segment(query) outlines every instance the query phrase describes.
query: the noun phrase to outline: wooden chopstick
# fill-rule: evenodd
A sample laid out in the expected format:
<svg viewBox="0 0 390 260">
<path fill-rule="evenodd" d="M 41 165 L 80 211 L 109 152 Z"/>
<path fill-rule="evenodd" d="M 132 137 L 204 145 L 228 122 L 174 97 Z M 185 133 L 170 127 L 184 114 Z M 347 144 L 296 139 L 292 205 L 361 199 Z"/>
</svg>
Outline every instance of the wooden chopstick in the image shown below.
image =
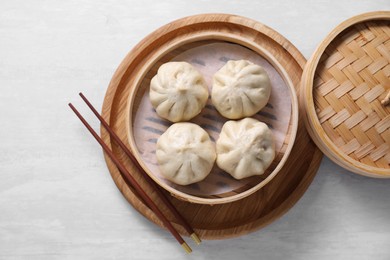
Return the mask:
<svg viewBox="0 0 390 260">
<path fill-rule="evenodd" d="M 115 156 L 113 152 L 109 148 L 83 117 L 71 103 L 69 103 L 69 106 L 89 131 L 102 147 L 109 157 L 122 173 L 124 173 L 131 184 L 141 197 L 161 220 L 175 238 L 181 245 L 187 253 L 193 252 L 188 245 L 165 216 L 151 199 L 145 192 L 135 179 L 133 177 L 122 164 Z"/>
<path fill-rule="evenodd" d="M 137 167 L 145 179 L 151 186 L 156 192 L 159 197 L 164 203 L 175 217 L 185 229 L 193 240 L 199 245 L 202 241 L 200 239 L 192 228 L 184 218 L 177 210 L 170 200 L 166 196 L 161 190 L 158 186 L 144 170 L 132 153 L 127 147 L 121 140 L 117 134 L 115 133 L 104 119 L 82 93 L 78 93 L 84 101 L 91 110 L 100 121 L 104 127 L 110 134 L 125 153 Z"/>
</svg>

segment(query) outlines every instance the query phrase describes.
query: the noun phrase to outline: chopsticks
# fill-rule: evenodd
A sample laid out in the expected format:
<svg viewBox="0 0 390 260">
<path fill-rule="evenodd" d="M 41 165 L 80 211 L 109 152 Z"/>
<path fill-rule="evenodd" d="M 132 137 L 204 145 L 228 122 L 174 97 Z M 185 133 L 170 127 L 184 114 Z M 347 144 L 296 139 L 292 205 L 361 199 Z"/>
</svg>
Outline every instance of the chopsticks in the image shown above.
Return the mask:
<svg viewBox="0 0 390 260">
<path fill-rule="evenodd" d="M 144 171 L 142 167 L 134 156 L 124 143 L 121 140 L 117 134 L 112 130 L 108 124 L 93 106 L 83 94 L 79 93 L 80 96 L 106 129 L 125 153 L 131 160 L 136 166 L 142 175 L 145 179 L 152 187 L 156 192 L 159 197 L 169 209 L 180 223 L 185 229 L 193 240 L 199 245 L 202 241 L 200 239 L 192 228 L 175 207 L 162 191 L 160 187 L 154 182 L 148 174 Z"/>
<path fill-rule="evenodd" d="M 157 206 L 145 192 L 134 178 L 127 170 L 110 149 L 70 102 L 69 106 L 101 146 L 125 178 L 129 182 L 139 195 L 160 219 L 175 238 L 181 245 L 189 254 L 192 250 Z M 111 128 L 82 93 L 79 94 L 85 102 L 99 119 L 103 125 L 112 136 L 113 138 L 140 170 L 147 181 L 155 190 L 164 203 L 174 215 L 190 235 L 190 236 L 198 245 L 201 241 L 193 230 L 157 185 L 143 170 L 133 155 Z"/>
</svg>

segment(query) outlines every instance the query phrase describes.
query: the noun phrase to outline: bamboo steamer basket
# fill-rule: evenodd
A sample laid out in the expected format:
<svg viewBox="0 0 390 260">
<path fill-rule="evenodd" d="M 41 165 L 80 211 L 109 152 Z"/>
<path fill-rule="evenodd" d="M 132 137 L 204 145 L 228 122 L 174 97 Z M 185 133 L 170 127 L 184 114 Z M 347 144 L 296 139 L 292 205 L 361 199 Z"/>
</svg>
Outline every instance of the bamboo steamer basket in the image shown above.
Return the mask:
<svg viewBox="0 0 390 260">
<path fill-rule="evenodd" d="M 275 177 L 281 169 L 289 156 L 296 137 L 298 124 L 298 103 L 294 85 L 290 77 L 295 77 L 293 70 L 289 65 L 292 61 L 290 56 L 284 54 L 285 50 L 277 41 L 266 41 L 259 35 L 258 31 L 266 26 L 244 17 L 220 14 L 208 14 L 183 18 L 162 27 L 148 36 L 133 49 L 130 61 L 127 66 L 129 80 L 125 83 L 130 90 L 127 102 L 126 130 L 130 146 L 135 156 L 148 175 L 158 184 L 178 199 L 188 202 L 211 205 L 228 203 L 242 199 L 254 193 L 263 187 Z M 242 55 L 250 59 L 257 55 L 260 63 L 264 63 L 265 68 L 272 78 L 278 79 L 278 83 L 273 85 L 271 98 L 267 107 L 254 117 L 267 122 L 275 128 L 280 123 L 285 123 L 285 129 L 275 136 L 279 144 L 274 161 L 264 175 L 247 178 L 243 180 L 236 180 L 215 167 L 206 179 L 196 184 L 185 186 L 176 185 L 163 178 L 159 171 L 155 156 L 155 143 L 159 136 L 168 128 L 171 123 L 158 117 L 151 107 L 148 95 L 150 80 L 156 73 L 160 65 L 169 61 L 186 59 L 201 70 L 205 62 L 194 53 L 198 51 L 200 55 L 206 59 L 225 48 L 234 53 L 237 49 L 238 56 Z M 201 125 L 216 141 L 224 119 L 216 111 L 209 100 L 204 112 L 191 121 Z M 225 53 L 222 57 L 216 56 L 215 61 L 226 61 L 229 55 Z M 214 47 L 214 51 L 206 55 L 201 52 Z M 220 69 L 219 65 L 215 65 L 213 71 Z"/>
<path fill-rule="evenodd" d="M 241 236 L 260 229 L 278 219 L 297 203 L 309 186 L 316 174 L 322 159 L 322 153 L 311 140 L 305 128 L 302 112 L 299 116 L 297 133 L 293 147 L 284 166 L 272 179 L 268 184 L 252 194 L 234 202 L 220 204 L 211 206 L 213 200 L 207 204 L 191 203 L 173 196 L 166 196 L 195 230 L 202 239 L 223 239 Z M 102 115 L 122 140 L 126 140 L 129 136 L 129 122 L 125 119 L 130 116 L 128 104 L 130 92 L 134 86 L 134 74 L 147 60 L 148 52 L 154 48 L 145 51 L 141 46 L 148 45 L 157 37 L 168 33 L 175 34 L 177 28 L 184 26 L 188 23 L 187 30 L 189 31 L 198 24 L 207 23 L 236 32 L 236 35 L 249 34 L 272 56 L 274 56 L 284 68 L 299 95 L 300 81 L 306 60 L 296 47 L 276 31 L 258 22 L 234 15 L 220 14 L 202 14 L 171 23 L 171 27 L 155 32 L 154 37 L 147 37 L 138 44 L 124 59 L 113 76 L 105 96 L 102 111 Z M 122 174 L 109 158 L 105 155 L 106 163 L 113 180 L 126 200 L 147 219 L 164 229 L 164 224 L 126 181 Z M 158 206 L 163 202 L 160 197 L 156 194 L 135 165 L 116 144 L 106 129 L 102 126 L 101 135 L 103 140 L 121 160 L 132 175 Z M 181 235 L 187 235 L 186 231 L 171 212 L 162 207 L 163 212 Z M 264 119 L 273 124 L 277 118 L 271 117 L 273 109 L 267 106 L 264 111 L 270 114 Z M 184 48 L 180 47 L 176 52 L 182 52 Z M 304 108 L 300 102 L 299 107 L 300 111 Z M 235 190 L 236 194 L 241 190 Z"/>
<path fill-rule="evenodd" d="M 359 15 L 351 18 L 337 26 L 319 45 L 305 67 L 301 82 L 301 101 L 304 105 L 306 127 L 311 137 L 324 154 L 337 164 L 352 172 L 371 177 L 384 178 L 390 178 L 390 106 L 384 106 L 381 102 L 390 91 L 390 11 L 379 11 Z"/>
</svg>

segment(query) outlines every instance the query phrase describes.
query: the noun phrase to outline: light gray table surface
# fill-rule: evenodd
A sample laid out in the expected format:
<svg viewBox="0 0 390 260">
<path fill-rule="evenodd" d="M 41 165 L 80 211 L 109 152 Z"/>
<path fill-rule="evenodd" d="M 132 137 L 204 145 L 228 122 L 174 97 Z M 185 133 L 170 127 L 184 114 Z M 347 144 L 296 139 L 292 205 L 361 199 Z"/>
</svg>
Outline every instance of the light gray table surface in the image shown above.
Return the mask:
<svg viewBox="0 0 390 260">
<path fill-rule="evenodd" d="M 42 1 L 0 0 L 0 259 L 384 259 L 390 259 L 390 180 L 366 178 L 346 171 L 325 158 L 312 184 L 302 198 L 288 213 L 262 230 L 234 239 L 205 242 L 199 247 L 193 246 L 194 252 L 187 256 L 169 233 L 152 224 L 129 205 L 112 181 L 104 161 L 102 151 L 66 105 L 73 101 L 97 130 L 100 126 L 78 97 L 78 92 L 83 91 L 97 107 L 101 107 L 107 86 L 117 66 L 134 45 L 152 31 L 173 20 L 193 14 L 217 12 L 237 14 L 257 20 L 278 31 L 288 39 L 308 58 L 323 38 L 337 25 L 348 18 L 367 11 L 390 9 L 390 0 L 346 1 L 290 1 L 176 0 L 106 1 L 100 0 Z"/>
</svg>

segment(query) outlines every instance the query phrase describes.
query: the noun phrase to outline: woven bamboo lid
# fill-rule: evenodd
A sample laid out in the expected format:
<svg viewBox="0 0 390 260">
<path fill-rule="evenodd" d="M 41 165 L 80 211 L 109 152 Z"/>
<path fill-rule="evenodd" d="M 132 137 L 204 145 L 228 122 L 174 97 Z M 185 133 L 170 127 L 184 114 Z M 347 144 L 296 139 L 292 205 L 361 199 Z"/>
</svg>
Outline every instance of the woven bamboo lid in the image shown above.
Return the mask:
<svg viewBox="0 0 390 260">
<path fill-rule="evenodd" d="M 353 172 L 371 177 L 390 178 L 390 105 L 381 104 L 389 96 L 390 84 L 390 12 L 382 11 L 363 14 L 352 18 L 342 23 L 331 32 L 318 47 L 306 65 L 301 81 L 303 85 L 301 98 L 306 110 L 305 122 L 309 133 L 322 152 L 339 165 Z"/>
</svg>

